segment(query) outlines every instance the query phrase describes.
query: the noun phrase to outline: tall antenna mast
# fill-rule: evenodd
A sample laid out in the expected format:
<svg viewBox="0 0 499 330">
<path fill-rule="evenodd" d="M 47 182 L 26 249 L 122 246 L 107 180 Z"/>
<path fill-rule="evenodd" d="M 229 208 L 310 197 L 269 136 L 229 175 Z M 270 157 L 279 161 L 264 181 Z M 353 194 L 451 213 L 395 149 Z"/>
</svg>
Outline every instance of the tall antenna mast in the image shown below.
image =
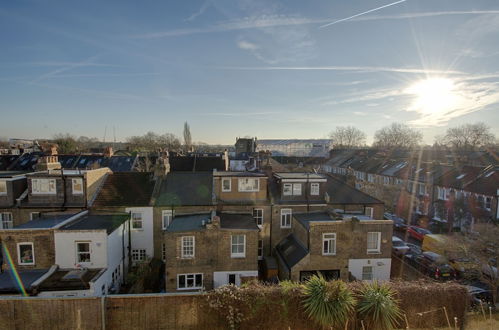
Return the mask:
<svg viewBox="0 0 499 330">
<path fill-rule="evenodd" d="M 105 142 L 107 130 L 107 126 L 105 126 L 104 134 L 103 138 L 103 142 Z"/>
</svg>

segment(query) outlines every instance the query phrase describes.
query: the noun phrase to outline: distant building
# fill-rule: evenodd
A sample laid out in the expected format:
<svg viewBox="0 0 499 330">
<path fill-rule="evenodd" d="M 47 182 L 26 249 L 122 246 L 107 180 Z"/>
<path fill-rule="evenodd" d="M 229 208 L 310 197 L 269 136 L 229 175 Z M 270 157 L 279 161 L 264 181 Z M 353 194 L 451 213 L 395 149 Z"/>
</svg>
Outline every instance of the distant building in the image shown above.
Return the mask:
<svg viewBox="0 0 499 330">
<path fill-rule="evenodd" d="M 268 139 L 264 140 L 258 140 L 257 143 L 256 152 L 270 150 L 273 156 L 283 156 L 306 157 L 328 157 L 331 146 L 331 140 L 327 139 L 306 139 L 302 140 L 298 139 L 287 139 L 283 140 L 275 139 Z"/>
</svg>

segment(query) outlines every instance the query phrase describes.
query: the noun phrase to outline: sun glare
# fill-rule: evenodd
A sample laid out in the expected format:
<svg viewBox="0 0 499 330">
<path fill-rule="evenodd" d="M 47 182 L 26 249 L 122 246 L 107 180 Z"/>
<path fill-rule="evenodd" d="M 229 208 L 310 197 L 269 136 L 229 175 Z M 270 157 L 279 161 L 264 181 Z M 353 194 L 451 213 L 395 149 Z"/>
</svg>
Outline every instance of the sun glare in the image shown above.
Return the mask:
<svg viewBox="0 0 499 330">
<path fill-rule="evenodd" d="M 416 98 L 413 103 L 410 110 L 416 111 L 422 114 L 428 115 L 431 114 L 442 114 L 447 112 L 458 106 L 459 96 L 454 83 L 451 79 L 445 78 L 429 78 L 431 79 L 420 80 L 409 87 L 406 91 L 407 94 L 414 95 Z"/>
</svg>

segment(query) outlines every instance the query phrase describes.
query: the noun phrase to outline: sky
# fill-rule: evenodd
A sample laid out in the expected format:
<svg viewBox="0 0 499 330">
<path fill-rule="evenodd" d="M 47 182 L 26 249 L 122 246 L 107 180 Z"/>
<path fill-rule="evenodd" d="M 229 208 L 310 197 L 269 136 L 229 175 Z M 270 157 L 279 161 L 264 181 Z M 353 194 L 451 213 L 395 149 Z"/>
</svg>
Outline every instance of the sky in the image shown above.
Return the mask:
<svg viewBox="0 0 499 330">
<path fill-rule="evenodd" d="M 161 134 L 169 132 L 181 136 L 184 121 L 189 123 L 193 140 L 219 144 L 234 144 L 236 137 L 255 136 L 259 138 L 326 138 L 336 126 L 352 125 L 365 132 L 370 143 L 376 130 L 393 122 L 402 122 L 423 132 L 426 143 L 430 144 L 449 127 L 481 121 L 489 125 L 495 134 L 499 136 L 499 0 L 310 0 L 104 1 L 78 1 L 19 0 L 0 2 L 0 138 L 49 138 L 58 133 L 122 141 L 128 137 L 152 131 Z"/>
</svg>

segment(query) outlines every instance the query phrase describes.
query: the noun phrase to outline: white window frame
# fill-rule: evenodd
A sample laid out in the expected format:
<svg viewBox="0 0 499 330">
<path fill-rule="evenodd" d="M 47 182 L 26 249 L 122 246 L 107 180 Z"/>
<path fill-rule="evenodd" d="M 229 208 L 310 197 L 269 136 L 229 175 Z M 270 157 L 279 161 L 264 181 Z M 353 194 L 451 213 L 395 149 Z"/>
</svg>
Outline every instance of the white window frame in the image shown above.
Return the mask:
<svg viewBox="0 0 499 330">
<path fill-rule="evenodd" d="M 173 210 L 162 210 L 162 229 L 165 230 L 166 230 L 173 220 L 174 212 Z M 170 219 L 167 221 L 164 220 L 168 217 Z"/>
<path fill-rule="evenodd" d="M 381 232 L 368 232 L 367 235 L 367 254 L 379 254 L 381 251 Z M 375 239 L 376 247 L 370 247 L 370 236 L 375 237 Z"/>
<path fill-rule="evenodd" d="M 33 195 L 55 195 L 57 192 L 56 179 L 52 178 L 48 179 L 48 178 L 36 178 L 31 179 L 31 186 L 32 184 L 31 190 Z M 47 191 L 43 191 L 41 187 L 46 184 Z M 52 187 L 53 189 L 50 188 Z"/>
<path fill-rule="evenodd" d="M 425 195 L 426 193 L 426 186 L 424 184 L 420 183 L 419 186 L 419 195 Z"/>
<path fill-rule="evenodd" d="M 291 183 L 284 183 L 283 186 L 283 196 L 292 196 L 293 192 L 293 187 Z"/>
<path fill-rule="evenodd" d="M 336 233 L 323 233 L 322 238 L 322 255 L 327 256 L 337 255 L 336 254 Z"/>
<path fill-rule="evenodd" d="M 143 213 L 141 212 L 136 212 L 132 211 L 131 214 L 131 216 L 132 230 L 136 230 L 138 231 L 143 230 Z M 135 227 L 136 222 L 137 223 L 140 223 L 140 227 Z M 133 217 L 136 215 L 140 215 L 140 219 L 136 218 Z"/>
<path fill-rule="evenodd" d="M 13 216 L 11 212 L 0 212 L 0 224 L 2 229 L 9 229 L 13 228 Z"/>
<path fill-rule="evenodd" d="M 258 242 L 258 260 L 263 260 L 263 249 L 264 251 L 263 243 L 263 239 L 259 239 Z"/>
<path fill-rule="evenodd" d="M 228 178 L 222 178 L 222 183 L 221 181 L 222 187 L 222 192 L 231 192 L 231 181 L 232 181 L 230 177 Z M 224 182 L 228 182 L 229 183 L 228 188 L 227 190 L 224 186 Z"/>
<path fill-rule="evenodd" d="M 30 221 L 32 221 L 38 218 L 40 218 L 40 216 L 41 212 L 30 212 Z"/>
<path fill-rule="evenodd" d="M 438 197 L 439 200 L 445 200 L 445 189 L 441 187 L 437 187 Z"/>
<path fill-rule="evenodd" d="M 203 287 L 203 283 L 204 277 L 202 273 L 190 273 L 188 274 L 177 274 L 177 290 L 185 290 L 202 289 Z M 180 287 L 180 277 L 185 277 L 184 284 L 185 282 L 185 287 Z M 201 284 L 197 286 L 196 285 L 196 278 L 199 274 L 201 277 Z M 193 282 L 194 286 L 187 286 L 187 283 L 190 278 Z"/>
<path fill-rule="evenodd" d="M 310 186 L 310 195 L 314 196 L 318 196 L 320 193 L 320 184 L 318 183 L 311 183 Z"/>
<path fill-rule="evenodd" d="M 302 183 L 293 183 L 293 187 L 292 192 L 293 196 L 301 196 L 302 194 Z"/>
<path fill-rule="evenodd" d="M 374 217 L 374 208 L 372 207 L 365 207 L 365 215 L 370 217 L 372 220 Z"/>
<path fill-rule="evenodd" d="M 181 239 L 181 258 L 184 259 L 190 259 L 195 258 L 195 236 L 182 236 Z M 192 247 L 192 253 L 187 253 L 187 249 L 191 249 Z"/>
<path fill-rule="evenodd" d="M 134 262 L 138 262 L 147 260 L 147 253 L 146 249 L 132 249 L 132 261 Z"/>
<path fill-rule="evenodd" d="M 18 265 L 22 266 L 29 265 L 35 265 L 35 255 L 34 246 L 33 242 L 20 242 L 18 243 L 17 244 L 17 249 L 18 261 Z M 21 261 L 21 257 L 20 248 L 22 245 L 29 245 L 31 246 L 32 256 L 32 262 L 28 263 L 24 263 Z"/>
<path fill-rule="evenodd" d="M 260 187 L 259 182 L 260 182 L 259 178 L 239 178 L 238 181 L 238 191 L 241 192 L 258 192 Z M 256 189 L 252 184 L 250 187 L 250 180 L 252 180 L 254 184 L 255 182 L 256 184 Z"/>
<path fill-rule="evenodd" d="M 292 209 L 286 208 L 282 208 L 280 214 L 280 228 L 291 228 L 292 216 Z M 289 221 L 289 225 L 288 222 L 288 220 Z M 285 221 L 282 220 L 284 219 Z M 289 220 L 288 219 L 289 216 Z"/>
<path fill-rule="evenodd" d="M 5 180 L 0 180 L 0 195 L 7 195 L 7 181 Z"/>
<path fill-rule="evenodd" d="M 75 195 L 83 195 L 83 179 L 81 178 L 73 178 L 71 179 L 72 185 L 72 194 Z M 75 186 L 77 186 L 80 185 L 81 189 L 75 189 Z"/>
<path fill-rule="evenodd" d="M 374 267 L 372 266 L 363 266 L 362 269 L 362 274 L 361 276 L 363 281 L 369 281 L 373 280 L 374 276 Z M 367 269 L 371 270 L 369 271 L 371 272 L 366 272 Z M 369 276 L 366 276 L 367 275 Z"/>
<path fill-rule="evenodd" d="M 253 217 L 257 225 L 257 226 L 262 227 L 264 223 L 264 209 L 258 208 L 254 208 L 253 211 Z M 256 215 L 255 213 L 256 211 Z"/>
<path fill-rule="evenodd" d="M 367 179 L 368 177 L 368 182 L 373 183 L 374 183 L 374 175 L 369 173 L 368 174 Z"/>
<path fill-rule="evenodd" d="M 91 263 L 92 258 L 91 241 L 75 241 L 76 263 L 77 264 L 86 264 Z M 88 254 L 89 256 L 89 260 L 87 261 L 79 261 L 79 256 L 84 254 Z M 80 251 L 79 248 L 79 244 L 87 244 L 88 246 L 88 251 Z"/>
<path fill-rule="evenodd" d="M 246 250 L 246 235 L 231 235 L 231 258 L 245 258 L 246 256 L 245 252 Z M 234 251 L 234 247 L 237 247 L 237 250 L 239 250 L 239 246 L 240 248 L 242 245 L 242 252 L 239 251 L 235 252 Z M 242 237 L 242 243 L 238 240 Z M 237 242 L 234 242 L 234 239 L 237 239 Z"/>
</svg>

